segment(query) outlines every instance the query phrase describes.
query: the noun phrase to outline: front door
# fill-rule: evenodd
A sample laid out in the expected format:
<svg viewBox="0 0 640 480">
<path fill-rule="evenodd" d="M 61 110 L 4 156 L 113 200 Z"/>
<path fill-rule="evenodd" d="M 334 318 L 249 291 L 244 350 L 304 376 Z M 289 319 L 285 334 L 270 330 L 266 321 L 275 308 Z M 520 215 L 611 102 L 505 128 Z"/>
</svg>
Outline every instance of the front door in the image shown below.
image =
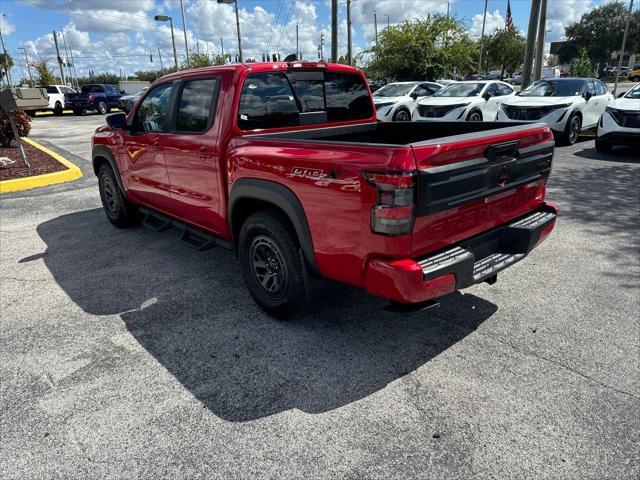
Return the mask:
<svg viewBox="0 0 640 480">
<path fill-rule="evenodd" d="M 226 232 L 226 223 L 221 213 L 220 192 L 222 188 L 218 144 L 219 125 L 215 121 L 215 114 L 220 77 L 209 77 L 203 78 L 195 78 L 182 81 L 177 87 L 176 107 L 171 132 L 160 139 L 160 143 L 164 156 L 171 186 L 171 197 L 181 219 L 219 234 Z"/>
<path fill-rule="evenodd" d="M 143 203 L 158 209 L 167 211 L 171 208 L 170 184 L 163 154 L 161 148 L 161 141 L 167 130 L 168 113 L 172 91 L 172 83 L 167 83 L 153 88 L 145 97 L 134 114 L 133 121 L 129 132 L 125 137 L 124 152 L 126 156 L 124 175 L 129 194 L 134 202 Z"/>
</svg>

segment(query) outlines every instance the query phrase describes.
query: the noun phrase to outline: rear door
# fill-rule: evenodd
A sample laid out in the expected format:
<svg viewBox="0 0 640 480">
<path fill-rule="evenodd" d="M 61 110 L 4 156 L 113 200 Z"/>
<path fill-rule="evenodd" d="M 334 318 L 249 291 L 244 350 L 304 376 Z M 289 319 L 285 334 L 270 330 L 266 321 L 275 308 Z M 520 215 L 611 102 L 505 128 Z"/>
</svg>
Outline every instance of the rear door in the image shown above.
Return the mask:
<svg viewBox="0 0 640 480">
<path fill-rule="evenodd" d="M 171 197 L 175 214 L 184 220 L 220 234 L 226 228 L 220 200 L 221 182 L 219 141 L 218 143 L 219 123 L 215 121 L 218 94 L 222 77 L 210 75 L 202 78 L 189 78 L 177 83 L 175 104 L 171 118 L 170 132 L 160 138 L 160 147 L 163 153 L 171 186 Z"/>
<path fill-rule="evenodd" d="M 145 97 L 136 110 L 134 114 L 130 131 L 125 135 L 124 154 L 125 164 L 124 175 L 129 194 L 134 200 L 164 211 L 170 211 L 172 206 L 170 194 L 170 184 L 164 159 L 159 142 L 168 133 L 169 106 L 171 102 L 173 90 L 173 83 L 166 83 L 154 87 Z"/>
<path fill-rule="evenodd" d="M 418 196 L 412 249 L 415 256 L 442 248 L 507 222 L 539 206 L 543 200 L 546 180 L 550 172 L 554 146 L 553 138 L 547 126 L 523 125 L 437 139 L 412 145 L 418 168 Z"/>
</svg>

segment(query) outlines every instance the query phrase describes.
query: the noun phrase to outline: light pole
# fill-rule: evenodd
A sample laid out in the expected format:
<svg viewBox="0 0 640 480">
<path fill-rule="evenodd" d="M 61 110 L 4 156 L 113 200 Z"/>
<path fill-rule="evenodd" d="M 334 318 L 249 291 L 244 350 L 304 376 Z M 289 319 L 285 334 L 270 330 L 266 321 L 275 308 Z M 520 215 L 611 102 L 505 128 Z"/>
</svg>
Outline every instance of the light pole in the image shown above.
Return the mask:
<svg viewBox="0 0 640 480">
<path fill-rule="evenodd" d="M 29 77 L 31 86 L 35 86 L 33 82 L 33 80 L 31 72 L 31 67 L 30 67 L 26 51 L 26 48 L 22 47 L 19 47 L 18 50 L 22 50 L 24 54 Z"/>
<path fill-rule="evenodd" d="M 484 7 L 483 20 L 481 38 L 479 58 L 478 71 L 480 75 L 482 71 L 482 61 L 484 46 L 484 38 L 486 21 L 487 7 L 488 0 L 485 0 Z"/>
<path fill-rule="evenodd" d="M 186 60 L 186 64 L 188 68 L 190 67 L 189 58 L 188 44 L 187 39 L 187 28 L 185 19 L 184 8 L 183 0 L 180 0 L 181 16 L 182 16 L 183 30 L 185 44 Z"/>
<path fill-rule="evenodd" d="M 170 16 L 162 15 L 157 15 L 154 17 L 155 21 L 163 21 L 161 22 L 169 21 L 170 23 L 172 42 L 174 58 L 175 68 L 177 72 L 179 70 L 177 56 L 175 41 L 174 31 L 172 22 L 172 18 Z"/>
<path fill-rule="evenodd" d="M 243 63 L 243 55 L 242 51 L 241 38 L 239 18 L 238 8 L 237 4 L 237 0 L 217 0 L 217 4 L 229 4 L 233 3 L 235 8 L 236 21 L 237 31 L 238 49 L 239 53 L 239 59 L 240 63 Z"/>
</svg>

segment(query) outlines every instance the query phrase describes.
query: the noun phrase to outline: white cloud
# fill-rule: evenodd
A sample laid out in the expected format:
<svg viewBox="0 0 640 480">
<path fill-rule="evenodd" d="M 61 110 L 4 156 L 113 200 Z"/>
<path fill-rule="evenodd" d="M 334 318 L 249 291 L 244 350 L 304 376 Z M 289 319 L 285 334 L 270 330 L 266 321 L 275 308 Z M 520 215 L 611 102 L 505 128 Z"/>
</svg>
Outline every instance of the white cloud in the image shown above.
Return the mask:
<svg viewBox="0 0 640 480">
<path fill-rule="evenodd" d="M 0 31 L 1 29 L 3 35 L 8 36 L 15 32 L 15 26 L 5 17 L 0 15 Z"/>
<path fill-rule="evenodd" d="M 492 35 L 496 29 L 503 29 L 505 26 L 505 19 L 498 9 L 493 12 L 487 12 L 485 27 L 485 35 Z M 481 14 L 476 14 L 472 20 L 472 24 L 469 31 L 470 35 L 474 37 L 480 37 L 482 33 L 483 15 Z"/>
<path fill-rule="evenodd" d="M 46 10 L 66 10 L 70 11 L 75 10 L 103 10 L 126 11 L 149 11 L 155 7 L 155 0 L 21 0 L 21 3 Z"/>
<path fill-rule="evenodd" d="M 552 1 L 548 2 L 546 34 L 546 40 L 550 42 L 564 39 L 564 30 L 566 26 L 579 20 L 587 12 L 594 8 L 594 4 L 593 0 L 564 0 L 560 1 Z"/>
</svg>

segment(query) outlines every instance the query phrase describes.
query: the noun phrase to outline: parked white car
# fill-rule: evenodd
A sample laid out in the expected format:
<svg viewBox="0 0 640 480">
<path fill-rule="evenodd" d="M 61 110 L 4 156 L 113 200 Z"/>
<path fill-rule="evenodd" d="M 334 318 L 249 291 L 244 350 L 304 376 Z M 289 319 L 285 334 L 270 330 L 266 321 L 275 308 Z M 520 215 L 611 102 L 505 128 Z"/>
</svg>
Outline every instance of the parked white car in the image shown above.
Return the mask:
<svg viewBox="0 0 640 480">
<path fill-rule="evenodd" d="M 463 81 L 448 85 L 430 97 L 419 101 L 412 117 L 414 121 L 495 121 L 500 104 L 515 95 L 513 88 L 505 82 L 499 81 Z"/>
<path fill-rule="evenodd" d="M 64 95 L 67 94 L 77 93 L 73 89 L 67 86 L 63 85 L 50 85 L 45 87 L 47 94 L 49 98 L 49 103 L 48 108 L 57 116 L 62 115 L 65 105 L 65 99 Z"/>
<path fill-rule="evenodd" d="M 377 115 L 377 119 L 384 122 L 391 121 L 410 121 L 417 101 L 422 98 L 428 97 L 443 87 L 441 84 L 433 82 L 397 82 L 395 83 L 390 83 L 375 91 L 372 95 Z"/>
<path fill-rule="evenodd" d="M 610 151 L 613 146 L 620 145 L 631 145 L 640 146 L 640 84 L 636 84 L 633 88 L 617 99 L 611 102 L 606 108 L 598 124 L 597 133 L 595 144 L 598 151 L 605 152 Z"/>
<path fill-rule="evenodd" d="M 595 79 L 566 77 L 568 78 L 547 79 L 536 81 L 514 97 L 503 103 L 496 119 L 500 121 L 523 122 L 543 122 L 548 124 L 553 131 L 556 142 L 561 145 L 571 145 L 576 142 L 580 134 L 596 126 L 607 105 L 613 100 L 613 96 L 602 82 Z"/>
</svg>

